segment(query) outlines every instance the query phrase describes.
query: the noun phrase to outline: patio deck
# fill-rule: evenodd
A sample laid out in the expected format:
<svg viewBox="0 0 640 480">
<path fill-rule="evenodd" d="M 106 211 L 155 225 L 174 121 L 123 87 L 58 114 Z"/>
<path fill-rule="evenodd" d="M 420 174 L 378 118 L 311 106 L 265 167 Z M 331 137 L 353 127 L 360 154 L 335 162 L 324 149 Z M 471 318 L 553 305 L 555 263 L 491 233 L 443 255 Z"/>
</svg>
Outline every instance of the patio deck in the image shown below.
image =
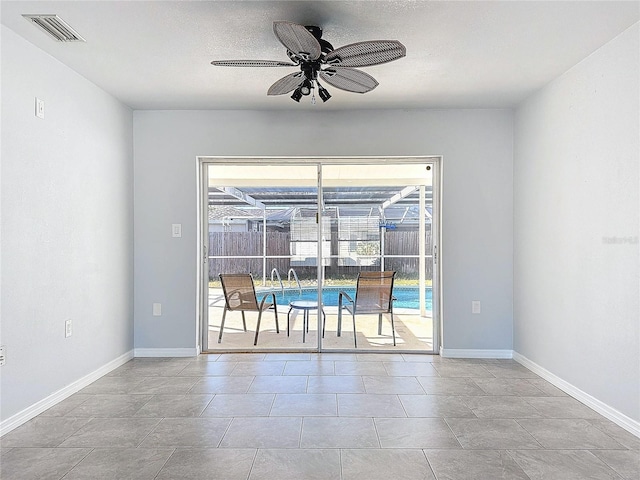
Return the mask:
<svg viewBox="0 0 640 480">
<path fill-rule="evenodd" d="M 291 333 L 287 338 L 287 321 L 288 305 L 278 305 L 278 315 L 281 333 L 276 334 L 273 311 L 263 312 L 259 337 L 257 347 L 253 345 L 258 312 L 246 312 L 247 332 L 243 332 L 241 312 L 227 312 L 222 342 L 217 343 L 224 302 L 221 291 L 211 290 L 209 305 L 209 351 L 224 350 L 272 350 L 277 351 L 310 349 L 317 349 L 317 311 L 310 312 L 309 327 L 305 343 L 302 342 L 302 330 L 303 316 L 302 311 L 296 310 L 291 311 Z M 394 313 L 397 346 L 393 346 L 391 327 L 388 315 L 383 315 L 382 328 L 382 335 L 378 335 L 378 315 L 357 315 L 356 319 L 358 350 L 431 351 L 433 347 L 432 317 L 421 317 L 415 310 L 397 309 Z M 352 316 L 344 310 L 341 336 L 337 337 L 337 307 L 324 307 L 326 318 L 326 327 L 323 348 L 345 350 L 354 348 Z"/>
</svg>

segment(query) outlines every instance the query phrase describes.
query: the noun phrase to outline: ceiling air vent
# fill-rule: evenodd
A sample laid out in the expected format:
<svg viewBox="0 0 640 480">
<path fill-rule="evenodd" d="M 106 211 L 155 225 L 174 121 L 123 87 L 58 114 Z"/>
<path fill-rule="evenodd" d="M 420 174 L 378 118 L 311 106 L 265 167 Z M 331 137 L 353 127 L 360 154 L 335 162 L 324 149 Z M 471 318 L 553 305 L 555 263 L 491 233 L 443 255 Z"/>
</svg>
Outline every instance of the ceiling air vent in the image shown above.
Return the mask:
<svg viewBox="0 0 640 480">
<path fill-rule="evenodd" d="M 62 42 L 85 42 L 85 40 L 65 22 L 56 15 L 30 15 L 26 14 L 22 16 L 29 21 L 36 25 L 56 40 Z"/>
</svg>

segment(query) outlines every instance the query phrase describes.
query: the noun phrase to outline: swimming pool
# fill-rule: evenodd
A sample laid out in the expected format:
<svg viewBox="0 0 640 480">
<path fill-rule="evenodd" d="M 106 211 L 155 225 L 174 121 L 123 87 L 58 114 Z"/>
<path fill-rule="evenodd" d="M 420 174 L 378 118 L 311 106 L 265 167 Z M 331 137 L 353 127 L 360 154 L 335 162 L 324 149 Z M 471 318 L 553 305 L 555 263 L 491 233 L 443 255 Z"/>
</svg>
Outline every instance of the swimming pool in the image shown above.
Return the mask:
<svg viewBox="0 0 640 480">
<path fill-rule="evenodd" d="M 272 289 L 268 290 L 276 294 L 276 301 L 278 305 L 287 305 L 292 301 L 300 300 L 317 301 L 317 288 L 303 288 L 301 292 L 296 287 L 295 289 L 285 288 L 284 293 L 280 290 Z M 394 308 L 419 309 L 419 291 L 418 287 L 394 286 L 393 293 L 397 299 L 394 303 Z M 355 287 L 323 287 L 323 304 L 326 306 L 338 306 L 339 291 L 344 291 L 354 299 L 355 293 Z M 432 310 L 432 291 L 431 287 L 427 287 L 424 291 L 425 305 L 427 310 Z M 259 292 L 260 296 L 267 292 L 267 290 L 260 290 Z"/>
</svg>

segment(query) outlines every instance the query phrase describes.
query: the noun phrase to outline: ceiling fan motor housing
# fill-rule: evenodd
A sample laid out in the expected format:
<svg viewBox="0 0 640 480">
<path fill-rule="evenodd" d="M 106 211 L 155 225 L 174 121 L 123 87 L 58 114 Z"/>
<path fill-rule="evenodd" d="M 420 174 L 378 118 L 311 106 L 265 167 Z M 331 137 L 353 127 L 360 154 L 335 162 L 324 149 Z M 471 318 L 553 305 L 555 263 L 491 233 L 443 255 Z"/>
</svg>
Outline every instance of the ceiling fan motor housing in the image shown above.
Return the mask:
<svg viewBox="0 0 640 480">
<path fill-rule="evenodd" d="M 331 43 L 321 38 L 323 31 L 321 27 L 317 26 L 305 26 L 306 29 L 317 39 L 320 44 L 322 53 L 327 54 L 334 50 L 334 48 Z"/>
</svg>

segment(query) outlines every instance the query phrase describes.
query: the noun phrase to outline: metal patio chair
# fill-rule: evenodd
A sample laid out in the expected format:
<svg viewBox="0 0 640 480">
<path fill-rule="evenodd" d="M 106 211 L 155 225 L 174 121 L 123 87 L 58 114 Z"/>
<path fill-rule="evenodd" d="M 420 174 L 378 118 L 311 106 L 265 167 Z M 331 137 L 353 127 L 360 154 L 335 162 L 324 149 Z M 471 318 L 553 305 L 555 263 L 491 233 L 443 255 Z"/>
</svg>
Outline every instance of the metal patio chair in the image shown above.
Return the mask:
<svg viewBox="0 0 640 480">
<path fill-rule="evenodd" d="M 247 331 L 246 325 L 245 312 L 250 311 L 258 312 L 258 317 L 254 342 L 254 346 L 257 344 L 262 314 L 265 310 L 273 309 L 275 316 L 276 333 L 279 333 L 278 313 L 277 311 L 276 298 L 274 293 L 268 293 L 264 295 L 259 304 L 256 295 L 253 279 L 250 274 L 219 274 L 225 299 L 225 303 L 218 340 L 219 344 L 222 338 L 226 315 L 227 311 L 240 311 L 242 314 L 243 327 L 245 332 Z M 268 297 L 271 297 L 271 301 L 267 301 Z"/>
<path fill-rule="evenodd" d="M 376 272 L 368 271 L 359 273 L 356 287 L 355 298 L 353 299 L 344 291 L 339 291 L 338 308 L 338 335 L 340 335 L 342 320 L 342 310 L 345 309 L 351 313 L 353 319 L 354 341 L 355 348 L 357 348 L 356 327 L 355 317 L 359 314 L 378 314 L 378 334 L 382 335 L 382 314 L 389 314 L 391 323 L 393 340 L 393 345 L 396 346 L 395 330 L 393 312 L 393 301 L 396 299 L 393 296 L 393 286 L 396 271 L 388 271 Z"/>
</svg>

